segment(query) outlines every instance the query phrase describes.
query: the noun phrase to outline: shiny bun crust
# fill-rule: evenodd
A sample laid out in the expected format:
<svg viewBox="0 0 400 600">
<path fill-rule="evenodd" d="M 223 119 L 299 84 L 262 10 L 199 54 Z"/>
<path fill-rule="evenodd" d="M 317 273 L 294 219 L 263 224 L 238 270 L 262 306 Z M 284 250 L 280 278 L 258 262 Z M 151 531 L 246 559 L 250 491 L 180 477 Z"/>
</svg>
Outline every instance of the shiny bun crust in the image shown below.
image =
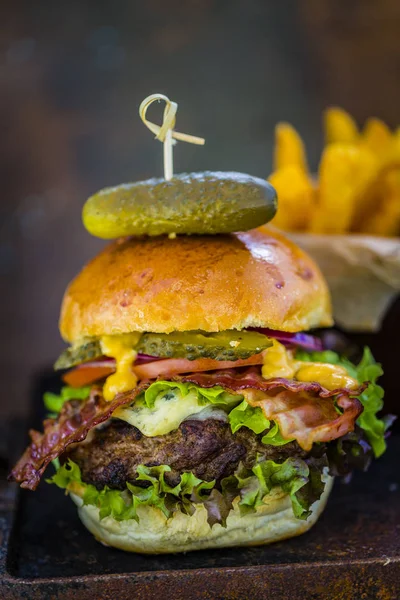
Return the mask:
<svg viewBox="0 0 400 600">
<path fill-rule="evenodd" d="M 79 515 L 84 525 L 101 543 L 127 551 L 150 554 L 172 553 L 203 549 L 236 546 L 254 546 L 267 544 L 299 535 L 310 529 L 324 510 L 334 479 L 328 475 L 324 492 L 319 500 L 313 504 L 311 516 L 305 521 L 294 518 L 290 497 L 279 489 L 271 492 L 264 499 L 265 504 L 258 508 L 256 513 L 240 516 L 237 504 L 238 498 L 234 503 L 234 508 L 228 516 L 226 529 L 217 523 L 211 529 L 207 522 L 205 508 L 199 505 L 192 517 L 179 512 L 168 520 L 158 508 L 142 506 L 138 508 L 139 522 L 132 520 L 118 522 L 109 516 L 100 521 L 98 509 L 93 506 L 85 505 L 79 497 L 71 495 L 78 508 Z"/>
<path fill-rule="evenodd" d="M 214 236 L 179 236 L 174 239 L 164 237 L 119 239 L 108 246 L 83 269 L 70 285 L 64 297 L 60 322 L 60 330 L 65 340 L 71 343 L 77 342 L 84 337 L 140 331 L 164 333 L 193 330 L 216 331 L 247 328 L 253 326 L 295 332 L 332 324 L 330 299 L 326 283 L 314 261 L 293 243 L 273 229 L 265 226 L 248 232 Z"/>
</svg>

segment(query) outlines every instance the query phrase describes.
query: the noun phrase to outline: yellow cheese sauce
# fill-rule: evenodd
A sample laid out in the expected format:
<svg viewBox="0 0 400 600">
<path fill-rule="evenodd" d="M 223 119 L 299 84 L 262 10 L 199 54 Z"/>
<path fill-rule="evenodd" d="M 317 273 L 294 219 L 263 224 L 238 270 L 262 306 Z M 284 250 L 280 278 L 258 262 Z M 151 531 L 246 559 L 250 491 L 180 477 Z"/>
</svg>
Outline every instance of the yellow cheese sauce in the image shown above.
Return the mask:
<svg viewBox="0 0 400 600">
<path fill-rule="evenodd" d="M 295 371 L 294 362 L 290 354 L 285 347 L 285 346 L 274 339 L 271 347 L 267 348 L 264 352 L 264 362 L 262 368 L 262 375 L 264 379 L 268 379 L 280 377 L 291 379 L 294 377 Z"/>
<path fill-rule="evenodd" d="M 262 377 L 268 379 L 280 377 L 305 382 L 317 382 L 330 391 L 341 387 L 349 389 L 355 389 L 359 383 L 349 375 L 344 367 L 327 363 L 296 361 L 293 357 L 293 353 L 277 340 L 273 340 L 273 345 L 264 351 L 264 361 L 262 367 Z M 134 389 L 137 385 L 137 378 L 131 369 L 138 353 L 134 349 L 140 339 L 141 333 L 135 332 L 126 334 L 103 336 L 100 341 L 103 354 L 116 359 L 116 372 L 107 378 L 103 390 L 104 398 L 110 402 L 117 394 Z M 200 411 L 199 405 L 194 406 L 194 399 L 186 397 L 184 402 L 189 410 L 188 403 L 193 402 L 190 408 L 195 413 Z M 164 410 L 179 410 L 169 402 Z M 181 418 L 177 416 L 175 422 Z M 157 432 L 150 435 L 159 435 Z"/>
<path fill-rule="evenodd" d="M 126 334 L 102 336 L 100 341 L 103 354 L 116 360 L 116 372 L 108 377 L 104 385 L 103 390 L 104 398 L 108 401 L 112 401 L 115 396 L 119 393 L 128 391 L 136 387 L 137 383 L 137 378 L 132 371 L 132 365 L 138 355 L 134 349 L 142 334 L 137 332 Z"/>
<path fill-rule="evenodd" d="M 332 390 L 339 388 L 355 389 L 359 384 L 354 378 L 350 377 L 344 367 L 327 363 L 298 361 L 294 359 L 291 351 L 275 339 L 272 346 L 264 351 L 264 362 L 262 368 L 262 376 L 266 379 L 281 377 L 285 378 L 294 379 L 304 382 L 317 382 L 327 389 Z"/>
</svg>

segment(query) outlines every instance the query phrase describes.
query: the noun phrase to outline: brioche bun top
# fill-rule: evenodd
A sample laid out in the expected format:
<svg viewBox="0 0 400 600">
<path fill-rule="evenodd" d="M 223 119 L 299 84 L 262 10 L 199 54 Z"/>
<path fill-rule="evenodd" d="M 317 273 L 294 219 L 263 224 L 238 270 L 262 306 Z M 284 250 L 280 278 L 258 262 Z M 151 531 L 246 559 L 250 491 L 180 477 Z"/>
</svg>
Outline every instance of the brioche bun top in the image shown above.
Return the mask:
<svg viewBox="0 0 400 600">
<path fill-rule="evenodd" d="M 79 342 L 83 337 L 118 334 L 136 331 L 163 333 L 175 331 L 203 330 L 208 332 L 251 327 L 262 327 L 291 332 L 332 325 L 331 306 L 327 285 L 318 267 L 307 254 L 273 228 L 263 227 L 243 233 L 209 236 L 179 236 L 174 239 L 164 237 L 119 239 L 109 245 L 83 268 L 67 289 L 63 301 L 60 320 L 60 331 L 65 340 L 71 343 Z"/>
</svg>

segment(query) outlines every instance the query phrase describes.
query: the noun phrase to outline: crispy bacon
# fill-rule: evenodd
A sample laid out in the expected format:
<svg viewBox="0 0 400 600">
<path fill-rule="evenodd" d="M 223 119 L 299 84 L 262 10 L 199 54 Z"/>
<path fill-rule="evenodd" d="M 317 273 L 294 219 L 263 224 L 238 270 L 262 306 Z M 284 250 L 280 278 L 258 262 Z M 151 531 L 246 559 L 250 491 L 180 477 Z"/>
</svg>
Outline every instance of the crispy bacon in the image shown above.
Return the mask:
<svg viewBox="0 0 400 600">
<path fill-rule="evenodd" d="M 327 401 L 324 397 L 314 395 L 306 391 L 292 392 L 284 388 L 282 391 L 275 391 L 266 396 L 261 392 L 252 390 L 244 394 L 248 403 L 253 406 L 259 406 L 263 411 L 267 419 L 277 422 L 284 439 L 295 439 L 304 450 L 310 451 L 314 442 L 327 442 L 340 437 L 354 430 L 355 422 L 363 409 L 359 400 L 351 397 L 345 391 L 336 396 L 336 403 Z M 336 406 L 344 412 L 338 413 Z"/>
<path fill-rule="evenodd" d="M 21 487 L 35 490 L 48 464 L 63 453 L 68 446 L 74 443 L 83 441 L 87 436 L 89 431 L 98 425 L 106 421 L 119 406 L 130 403 L 148 384 L 140 386 L 130 392 L 129 397 L 121 394 L 115 397 L 112 402 L 107 402 L 103 397 L 99 389 L 94 388 L 86 401 L 72 400 L 65 403 L 57 419 L 45 419 L 44 424 L 44 434 L 32 429 L 29 433 L 32 441 L 16 465 L 11 473 L 10 478 L 21 483 Z"/>
<path fill-rule="evenodd" d="M 360 395 L 367 387 L 366 383 L 355 389 L 338 388 L 334 390 L 328 390 L 317 382 L 304 382 L 282 378 L 263 379 L 260 368 L 252 367 L 245 370 L 227 369 L 212 373 L 202 372 L 181 376 L 173 376 L 169 378 L 172 380 L 190 382 L 204 388 L 210 388 L 218 385 L 228 390 L 239 391 L 246 389 L 253 389 L 263 391 L 269 391 L 281 387 L 292 392 L 298 392 L 305 391 L 314 393 L 323 398 L 328 398 L 343 393 L 350 397 L 355 397 Z"/>
<path fill-rule="evenodd" d="M 249 368 L 243 373 L 238 373 L 232 370 L 219 373 L 196 373 L 178 379 L 192 382 L 204 388 L 218 385 L 230 391 L 240 391 L 251 406 L 259 406 L 263 411 L 267 419 L 278 423 L 282 437 L 289 440 L 294 438 L 304 450 L 310 451 L 314 442 L 327 442 L 340 437 L 354 430 L 355 422 L 363 409 L 361 402 L 355 397 L 360 395 L 368 384 L 364 384 L 353 390 L 349 390 L 342 388 L 331 390 L 326 389 L 316 382 L 307 383 L 279 378 L 264 380 L 256 368 Z M 336 403 L 326 400 L 335 397 Z M 340 408 L 342 412 L 338 411 L 336 407 Z"/>
<path fill-rule="evenodd" d="M 365 385 L 355 390 L 340 389 L 329 391 L 316 382 L 306 383 L 279 378 L 264 380 L 259 369 L 252 367 L 244 370 L 229 369 L 212 373 L 193 373 L 188 375 L 174 376 L 171 380 L 183 382 L 191 382 L 205 388 L 209 388 L 218 385 L 229 391 L 240 392 L 252 406 L 260 406 L 268 419 L 276 421 L 279 425 L 284 438 L 295 438 L 304 449 L 310 450 L 314 441 L 328 441 L 341 436 L 354 429 L 355 421 L 362 410 L 362 405 L 355 397 L 365 389 Z M 140 383 L 138 387 L 127 393 L 117 395 L 112 402 L 105 401 L 99 389 L 93 389 L 89 399 L 85 401 L 73 400 L 65 403 L 58 418 L 44 421 L 44 434 L 32 430 L 30 434 L 32 442 L 16 465 L 11 474 L 11 478 L 20 482 L 22 487 L 32 490 L 36 488 L 48 464 L 63 453 L 70 444 L 83 441 L 90 430 L 107 420 L 119 406 L 129 404 L 153 382 L 149 380 Z M 342 409 L 342 413 L 338 412 L 333 401 L 335 396 L 337 405 Z"/>
</svg>

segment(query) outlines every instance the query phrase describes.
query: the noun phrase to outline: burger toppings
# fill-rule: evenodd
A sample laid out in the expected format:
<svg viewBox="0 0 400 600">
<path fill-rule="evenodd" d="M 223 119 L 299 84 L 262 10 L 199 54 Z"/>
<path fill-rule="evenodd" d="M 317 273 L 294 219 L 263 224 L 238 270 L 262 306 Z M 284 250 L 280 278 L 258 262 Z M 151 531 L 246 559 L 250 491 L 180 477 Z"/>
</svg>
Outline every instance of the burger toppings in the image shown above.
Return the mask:
<svg viewBox="0 0 400 600">
<path fill-rule="evenodd" d="M 101 344 L 102 353 L 115 359 L 115 373 L 107 378 L 103 388 L 103 395 L 106 400 L 111 401 L 118 394 L 127 391 L 136 387 L 137 383 L 137 377 L 132 370 L 132 366 L 137 356 L 137 351 L 134 349 L 141 336 L 139 332 L 114 336 L 102 336 Z"/>
<path fill-rule="evenodd" d="M 354 378 L 350 377 L 346 369 L 342 366 L 335 364 L 329 364 L 321 362 L 310 362 L 306 364 L 301 361 L 295 360 L 292 352 L 288 351 L 283 344 L 275 340 L 272 346 L 264 352 L 264 361 L 262 371 L 262 375 L 265 380 L 274 377 L 294 378 L 299 381 L 311 382 L 315 381 L 330 390 L 341 388 L 352 389 L 358 387 L 358 383 Z"/>
<path fill-rule="evenodd" d="M 189 421 L 168 437 L 147 439 L 134 428 L 115 420 L 104 429 L 96 431 L 91 442 L 77 446 L 65 457 L 66 461 L 48 481 L 81 497 L 86 504 L 92 504 L 100 510 L 100 519 L 110 516 L 119 521 L 127 519 L 140 520 L 140 506 L 151 506 L 160 510 L 168 518 L 177 510 L 192 515 L 197 504 L 202 504 L 207 512 L 209 525 L 220 523 L 224 526 L 234 501 L 238 503 L 241 514 L 252 512 L 262 505 L 266 494 L 277 488 L 290 495 L 294 514 L 297 518 L 306 519 L 315 500 L 319 499 L 324 489 L 327 472 L 344 475 L 356 467 L 366 469 L 371 459 L 371 449 L 360 428 L 335 442 L 317 447 L 313 453 L 306 455 L 293 443 L 281 449 L 263 447 L 258 437 L 250 432 L 232 436 L 227 427 L 211 421 L 200 423 Z M 147 464 L 136 464 L 140 460 L 155 456 L 159 461 L 166 460 L 173 466 L 165 464 L 154 465 L 154 459 Z"/>
<path fill-rule="evenodd" d="M 271 337 L 255 331 L 240 331 L 231 330 L 211 333 L 201 331 L 175 332 L 167 334 L 143 333 L 140 338 L 136 339 L 130 334 L 107 336 L 108 339 L 121 340 L 125 347 L 134 347 L 139 357 L 144 355 L 152 357 L 171 358 L 182 358 L 192 361 L 203 358 L 212 359 L 218 361 L 235 361 L 239 359 L 247 359 L 263 351 L 273 343 Z M 100 357 L 105 354 L 109 356 L 102 346 L 104 338 L 85 339 L 81 344 L 67 348 L 61 355 L 55 364 L 55 369 L 65 369 Z"/>
<path fill-rule="evenodd" d="M 113 419 L 103 428 L 97 429 L 89 442 L 70 447 L 64 455 L 62 460 L 70 459 L 80 467 L 83 480 L 100 490 L 106 485 L 113 489 L 124 490 L 127 481 L 133 483 L 137 477 L 137 467 L 142 464 L 147 465 L 169 464 L 171 470 L 167 477 L 169 485 L 176 485 L 180 475 L 187 471 L 193 472 L 195 476 L 207 481 L 215 481 L 219 484 L 224 477 L 232 474 L 241 462 L 247 467 L 254 466 L 258 455 L 260 460 L 268 458 L 277 461 L 282 461 L 291 456 L 304 458 L 307 454 L 294 441 L 282 446 L 273 446 L 262 443 L 261 437 L 245 426 L 233 434 L 229 424 L 218 419 L 186 420 L 168 435 L 149 437 L 145 436 L 136 428 L 118 419 Z"/>
<path fill-rule="evenodd" d="M 343 366 L 316 362 L 307 365 L 294 359 L 294 352 L 275 339 L 267 341 L 262 352 L 262 345 L 253 347 L 255 354 L 249 357 L 232 361 L 207 358 L 193 359 L 193 346 L 191 358 L 166 358 L 146 356 L 146 360 L 133 363 L 132 356 L 131 334 L 127 335 L 105 336 L 102 342 L 103 353 L 107 353 L 109 357 L 117 356 L 119 363 L 119 372 L 116 380 L 110 380 L 113 386 L 117 380 L 120 391 L 126 391 L 133 388 L 130 371 L 131 367 L 137 379 L 141 380 L 192 372 L 218 370 L 252 365 L 263 364 L 262 374 L 265 379 L 280 377 L 289 378 L 295 378 L 301 381 L 321 381 L 324 387 L 331 389 L 342 387 L 351 389 L 357 386 L 357 381 L 351 377 Z M 78 387 L 89 384 L 114 372 L 117 363 L 104 359 L 84 363 L 63 376 L 65 382 L 69 385 Z M 230 340 L 230 343 L 241 345 L 241 338 L 239 334 L 236 341 Z M 106 392 L 106 397 L 112 398 L 114 394 Z M 202 351 L 199 346 L 195 351 L 196 355 Z"/>
<path fill-rule="evenodd" d="M 135 236 L 149 235 L 154 236 L 169 234 L 213 234 L 246 231 L 267 223 L 275 216 L 277 206 L 276 191 L 266 180 L 246 174 L 235 172 L 212 172 L 208 171 L 175 175 L 169 182 L 164 179 L 153 179 L 102 189 L 86 201 L 82 214 L 84 226 L 91 234 L 104 239 L 111 239 L 130 235 Z"/>
<path fill-rule="evenodd" d="M 289 494 L 295 516 L 300 519 L 306 519 L 311 513 L 310 509 L 313 503 L 320 498 L 325 486 L 325 477 L 322 472 L 327 467 L 326 458 L 304 460 L 292 456 L 281 462 L 270 460 L 261 460 L 248 469 L 241 462 L 232 475 L 222 479 L 221 484 L 217 485 L 215 480 L 209 482 L 196 477 L 191 471 L 185 471 L 177 480 L 176 485 L 171 485 L 167 479 L 171 469 L 168 465 L 151 466 L 139 465 L 137 469 L 137 477 L 134 484 L 126 482 L 126 488 L 122 491 L 111 489 L 106 485 L 100 492 L 94 485 L 83 482 L 79 466 L 71 460 L 58 469 L 57 473 L 47 481 L 82 498 L 84 503 L 96 506 L 99 510 L 100 520 L 109 516 L 118 521 L 130 519 L 140 520 L 140 508 L 146 506 L 154 507 L 162 512 L 169 519 L 177 510 L 191 516 L 199 503 L 206 509 L 209 526 L 219 523 L 226 527 L 226 519 L 236 501 L 242 515 L 254 512 L 263 504 L 265 496 L 279 487 L 282 495 Z"/>
<path fill-rule="evenodd" d="M 291 347 L 298 347 L 313 351 L 319 351 L 323 349 L 321 340 L 315 336 L 309 334 L 280 332 L 268 329 L 252 329 L 240 331 L 231 330 L 212 333 L 200 331 L 176 332 L 165 334 L 146 333 L 142 334 L 138 341 L 132 338 L 132 334 L 123 334 L 119 336 L 104 336 L 109 339 L 122 339 L 124 345 L 134 347 L 140 360 L 144 355 L 150 358 L 184 358 L 190 361 L 202 358 L 213 359 L 219 361 L 232 361 L 249 358 L 261 352 L 272 345 L 274 339 L 278 340 Z M 111 356 L 103 348 L 106 339 L 94 338 L 84 339 L 80 344 L 67 348 L 60 356 L 55 364 L 55 369 L 64 369 L 101 358 L 104 354 Z"/>
<path fill-rule="evenodd" d="M 313 335 L 302 333 L 303 332 L 292 333 L 262 328 L 250 328 L 254 331 L 257 331 L 271 338 L 274 338 L 283 343 L 292 345 L 303 348 L 310 351 L 323 351 L 323 345 L 321 339 Z"/>
<path fill-rule="evenodd" d="M 258 354 L 246 359 L 242 359 L 235 361 L 219 361 L 212 359 L 200 359 L 191 361 L 183 358 L 177 359 L 159 359 L 155 358 L 151 361 L 139 364 L 135 363 L 132 367 L 136 375 L 139 380 L 155 379 L 161 377 L 169 377 L 184 373 L 210 371 L 233 368 L 243 367 L 253 365 L 261 365 L 264 359 L 262 354 Z M 115 363 L 111 360 L 103 360 L 83 364 L 68 372 L 63 375 L 63 379 L 68 385 L 75 386 L 79 386 L 86 385 L 115 372 Z"/>
<path fill-rule="evenodd" d="M 13 478 L 21 483 L 21 487 L 32 489 L 36 488 L 46 468 L 52 460 L 56 460 L 69 445 L 84 440 L 91 430 L 108 419 L 120 404 L 126 402 L 124 395 L 116 396 L 112 402 L 107 402 L 98 389 L 93 388 L 89 398 L 83 401 L 77 400 L 69 400 L 64 403 L 60 413 L 56 419 L 49 418 L 44 421 L 44 432 L 40 433 L 33 430 L 29 432 L 32 441 L 12 471 Z M 141 390 L 138 386 L 135 391 L 138 395 Z"/>
<path fill-rule="evenodd" d="M 162 337 L 147 338 L 147 349 L 154 351 L 168 353 L 172 358 L 138 354 L 137 349 L 147 334 L 104 336 L 99 341 L 102 358 L 83 363 L 64 375 L 66 382 L 75 386 L 99 382 L 94 388 L 64 388 L 61 396 L 47 395 L 45 401 L 53 416 L 44 422 L 44 434 L 31 430 L 32 442 L 11 474 L 24 488 L 35 489 L 48 464 L 60 457 L 62 464 L 51 481 L 98 506 L 104 516 L 111 515 L 118 519 L 137 518 L 137 507 L 144 503 L 161 508 L 166 515 L 171 510 L 194 511 L 193 505 L 201 501 L 209 512 L 209 522 L 224 522 L 236 493 L 242 511 L 255 509 L 266 493 L 278 484 L 289 492 L 296 515 L 306 519 L 311 504 L 323 490 L 325 466 L 332 472 L 351 470 L 356 462 L 348 458 L 348 453 L 355 452 L 364 466 L 371 457 L 371 446 L 376 456 L 384 452 L 386 423 L 375 416 L 382 406 L 382 390 L 374 383 L 382 371 L 367 350 L 358 368 L 329 351 L 306 352 L 254 332 L 239 332 L 234 340 L 230 331 L 226 336 L 195 334 L 197 341 L 207 339 L 203 346 L 189 346 L 184 334 L 162 341 Z M 254 354 L 235 360 L 219 360 L 206 356 L 232 357 L 243 342 L 244 356 L 251 342 Z M 344 445 L 343 441 L 354 431 L 358 422 L 357 435 Z M 190 358 L 174 356 L 184 351 L 190 353 Z M 255 336 L 265 337 L 267 343 L 263 346 Z M 94 350 L 86 344 L 87 356 Z M 232 350 L 224 350 L 226 342 Z"/>
<path fill-rule="evenodd" d="M 264 380 L 254 367 L 243 372 L 231 371 L 221 371 L 213 374 L 203 373 L 174 377 L 174 384 L 178 387 L 179 383 L 193 383 L 202 390 L 198 393 L 204 404 L 218 403 L 218 397 L 221 396 L 220 404 L 227 404 L 219 389 L 207 394 L 206 389 L 218 386 L 223 390 L 240 394 L 238 401 L 247 393 L 249 406 L 262 409 L 267 421 L 274 419 L 285 430 L 286 440 L 293 439 L 293 434 L 298 432 L 305 449 L 310 449 L 314 441 L 333 439 L 353 429 L 355 420 L 361 411 L 361 406 L 357 398 L 351 398 L 363 389 L 350 391 L 342 389 L 329 391 L 316 382 L 304 383 L 282 379 Z M 151 387 L 151 381 L 146 381 L 127 393 L 117 395 L 110 403 L 95 389 L 87 401 L 67 401 L 63 406 L 58 419 L 49 419 L 44 422 L 44 434 L 31 432 L 32 444 L 26 451 L 14 470 L 12 475 L 26 487 L 34 490 L 47 465 L 56 458 L 71 444 L 84 440 L 90 430 L 109 419 L 118 408 L 132 404 L 141 393 Z M 148 407 L 153 409 L 156 398 L 151 392 L 147 392 Z M 248 394 L 251 390 L 259 393 L 255 396 Z M 153 385 L 160 386 L 159 382 Z M 144 398 L 146 403 L 146 392 Z"/>
</svg>

